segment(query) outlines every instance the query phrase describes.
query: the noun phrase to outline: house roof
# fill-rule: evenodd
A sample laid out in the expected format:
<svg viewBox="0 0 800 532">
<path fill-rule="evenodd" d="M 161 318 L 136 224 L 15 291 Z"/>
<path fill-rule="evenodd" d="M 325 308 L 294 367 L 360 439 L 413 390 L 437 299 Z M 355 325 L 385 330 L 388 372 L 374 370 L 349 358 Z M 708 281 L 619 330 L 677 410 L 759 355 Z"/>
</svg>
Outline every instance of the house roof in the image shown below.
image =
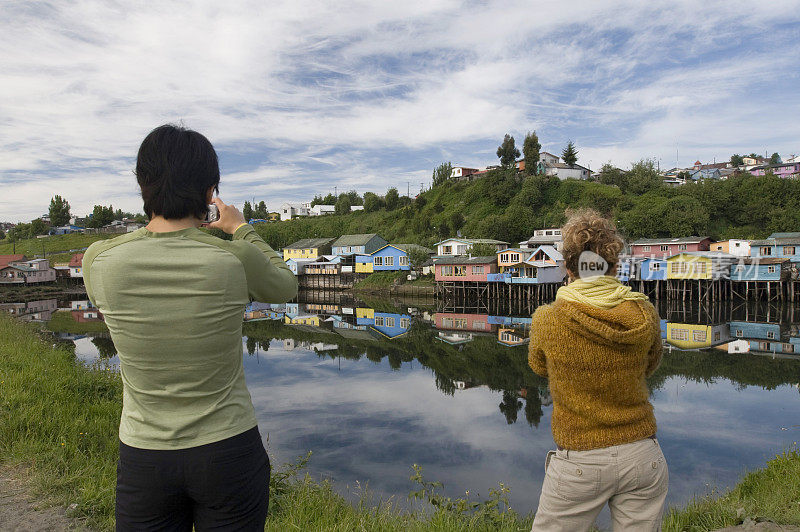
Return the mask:
<svg viewBox="0 0 800 532">
<path fill-rule="evenodd" d="M 29 266 L 21 265 L 7 265 L 5 266 L 0 268 L 1 269 L 10 268 L 15 269 L 26 272 L 34 272 L 38 271 L 38 270 Z"/>
<path fill-rule="evenodd" d="M 711 238 L 704 236 L 692 236 L 688 237 L 668 238 L 643 239 L 639 239 L 631 243 L 631 245 L 642 245 L 665 244 L 679 244 L 698 243 Z"/>
<path fill-rule="evenodd" d="M 764 264 L 766 265 L 783 263 L 790 262 L 790 259 L 785 257 L 744 257 L 739 260 L 745 264 Z"/>
<path fill-rule="evenodd" d="M 285 249 L 302 249 L 317 248 L 326 246 L 332 243 L 335 238 L 311 238 L 300 240 L 286 247 Z"/>
<path fill-rule="evenodd" d="M 454 238 L 449 238 L 436 243 L 436 246 L 449 241 L 456 241 L 469 244 L 509 244 L 505 241 L 501 241 L 493 239 L 472 239 L 460 238 L 456 237 Z"/>
<path fill-rule="evenodd" d="M 704 257 L 712 259 L 723 259 L 736 260 L 740 258 L 738 256 L 720 251 L 680 251 L 682 252 L 669 256 L 668 260 L 681 255 L 687 255 L 697 257 Z"/>
<path fill-rule="evenodd" d="M 533 250 L 531 249 L 515 248 L 505 248 L 507 249 L 497 251 L 496 254 L 500 255 L 499 254 L 508 252 L 512 252 L 525 253 L 529 254 L 533 252 Z"/>
<path fill-rule="evenodd" d="M 429 248 L 420 245 L 414 244 L 393 244 L 393 246 L 407 252 L 411 252 L 413 250 L 417 250 L 422 251 L 426 253 L 431 254 L 435 253 L 435 251 Z"/>
<path fill-rule="evenodd" d="M 580 165 L 576 164 L 575 164 L 571 166 L 567 164 L 561 162 L 557 162 L 555 163 L 546 163 L 548 167 L 563 169 L 580 169 L 587 170 L 588 172 L 588 168 L 586 168 Z"/>
<path fill-rule="evenodd" d="M 777 239 L 784 238 L 800 238 L 800 232 L 775 232 L 768 236 L 770 237 L 767 238 L 773 238 Z"/>
<path fill-rule="evenodd" d="M 0 268 L 6 267 L 9 263 L 14 262 L 25 261 L 25 255 L 21 254 L 14 254 L 12 255 L 0 255 Z"/>
<path fill-rule="evenodd" d="M 777 238 L 769 237 L 763 240 L 755 240 L 751 242 L 751 247 L 756 246 L 762 246 L 785 245 L 800 245 L 800 236 L 796 237 L 779 237 Z"/>
<path fill-rule="evenodd" d="M 546 245 L 541 245 L 533 251 L 532 255 L 534 255 L 540 251 L 542 251 L 551 259 L 555 261 L 559 261 L 563 260 L 563 255 L 552 246 Z"/>
<path fill-rule="evenodd" d="M 483 264 L 496 263 L 497 259 L 496 256 L 478 256 L 474 257 L 462 256 L 449 256 L 438 258 L 435 263 L 436 265 L 445 264 L 445 265 L 452 264 L 460 265 L 473 264 Z"/>
<path fill-rule="evenodd" d="M 357 246 L 366 245 L 371 240 L 376 237 L 380 237 L 375 233 L 370 233 L 368 234 L 359 234 L 343 235 L 334 241 L 332 245 L 333 247 L 352 246 Z"/>
<path fill-rule="evenodd" d="M 77 268 L 82 267 L 82 263 L 84 255 L 84 253 L 77 253 L 72 256 L 69 262 L 69 267 L 73 268 Z"/>
<path fill-rule="evenodd" d="M 551 157 L 559 158 L 558 156 L 548 152 L 544 151 L 542 151 L 541 153 L 540 151 L 540 156 L 543 155 L 547 155 Z"/>
</svg>

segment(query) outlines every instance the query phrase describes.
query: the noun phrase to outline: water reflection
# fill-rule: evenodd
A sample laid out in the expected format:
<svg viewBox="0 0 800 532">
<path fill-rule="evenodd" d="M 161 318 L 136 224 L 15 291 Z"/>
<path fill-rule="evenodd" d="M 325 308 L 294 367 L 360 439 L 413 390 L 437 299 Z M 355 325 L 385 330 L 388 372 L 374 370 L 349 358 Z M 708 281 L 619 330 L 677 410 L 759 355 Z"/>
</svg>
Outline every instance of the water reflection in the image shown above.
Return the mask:
<svg viewBox="0 0 800 532">
<path fill-rule="evenodd" d="M 552 405 L 546 382 L 528 369 L 526 348 L 531 319 L 496 308 L 490 313 L 473 308 L 398 305 L 382 301 L 366 302 L 339 296 L 335 300 L 281 305 L 252 304 L 245 310 L 244 341 L 246 375 L 260 423 L 277 464 L 313 449 L 312 473 L 336 478 L 340 490 L 356 481 L 367 482 L 380 495 L 406 497 L 411 463 L 423 464 L 427 477 L 443 481 L 451 495 L 460 495 L 467 489 L 483 493 L 500 481 L 512 486 L 512 505 L 523 512 L 535 508 L 543 474 L 542 460 L 553 443 L 550 431 Z M 761 304 L 696 306 L 657 302 L 666 350 L 662 365 L 648 381 L 659 425 L 659 436 L 671 468 L 670 503 L 681 504 L 696 494 L 733 484 L 745 468 L 761 467 L 768 458 L 797 441 L 800 434 L 800 356 L 796 350 L 800 336 L 800 315 L 792 308 Z M 104 359 L 116 364 L 116 352 L 99 314 L 84 299 L 51 303 L 31 302 L 2 307 L 16 315 L 44 318 L 50 312 L 49 328 L 75 345 L 76 357 L 89 361 Z"/>
</svg>

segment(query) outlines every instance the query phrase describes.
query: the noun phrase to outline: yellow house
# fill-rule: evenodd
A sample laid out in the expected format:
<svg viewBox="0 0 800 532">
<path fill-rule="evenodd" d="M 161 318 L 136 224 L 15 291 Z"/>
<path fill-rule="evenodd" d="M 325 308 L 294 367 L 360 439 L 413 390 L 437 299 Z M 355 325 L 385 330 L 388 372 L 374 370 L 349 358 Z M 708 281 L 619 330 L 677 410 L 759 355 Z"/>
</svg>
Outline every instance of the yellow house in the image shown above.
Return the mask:
<svg viewBox="0 0 800 532">
<path fill-rule="evenodd" d="M 687 253 L 681 253 L 667 258 L 667 279 L 686 279 L 699 280 L 712 279 L 712 261 L 710 257 L 699 255 L 694 255 Z"/>
<path fill-rule="evenodd" d="M 311 239 L 303 239 L 283 248 L 283 260 L 296 259 L 316 259 L 323 255 L 331 254 L 331 245 L 335 238 L 313 238 Z"/>
<path fill-rule="evenodd" d="M 307 316 L 300 316 L 293 318 L 286 316 L 284 317 L 284 321 L 286 324 L 303 325 L 309 325 L 319 327 L 321 323 L 320 316 Z"/>
<path fill-rule="evenodd" d="M 375 312 L 373 308 L 367 308 L 357 307 L 355 310 L 356 318 L 367 319 L 374 319 L 374 312 Z"/>
<path fill-rule="evenodd" d="M 710 347 L 726 342 L 730 339 L 730 335 L 725 325 L 690 324 L 684 323 L 675 323 L 667 322 L 666 340 L 670 344 L 681 349 L 696 349 Z"/>
<path fill-rule="evenodd" d="M 497 253 L 498 264 L 500 272 L 504 272 L 506 268 L 518 265 L 532 256 L 533 250 L 525 250 L 518 248 L 509 248 Z"/>
<path fill-rule="evenodd" d="M 268 220 L 272 222 L 275 222 L 280 221 L 280 213 L 278 212 L 270 212 L 268 215 Z"/>
</svg>

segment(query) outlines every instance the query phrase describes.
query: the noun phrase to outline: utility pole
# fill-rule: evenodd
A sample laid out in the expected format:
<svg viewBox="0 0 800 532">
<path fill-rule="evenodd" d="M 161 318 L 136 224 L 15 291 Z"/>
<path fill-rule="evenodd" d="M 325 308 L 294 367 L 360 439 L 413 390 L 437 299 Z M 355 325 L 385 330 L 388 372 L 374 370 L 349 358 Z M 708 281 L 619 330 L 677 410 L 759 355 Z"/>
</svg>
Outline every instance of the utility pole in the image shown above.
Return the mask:
<svg viewBox="0 0 800 532">
<path fill-rule="evenodd" d="M 411 198 L 410 197 L 410 181 L 407 181 L 407 197 Z"/>
</svg>

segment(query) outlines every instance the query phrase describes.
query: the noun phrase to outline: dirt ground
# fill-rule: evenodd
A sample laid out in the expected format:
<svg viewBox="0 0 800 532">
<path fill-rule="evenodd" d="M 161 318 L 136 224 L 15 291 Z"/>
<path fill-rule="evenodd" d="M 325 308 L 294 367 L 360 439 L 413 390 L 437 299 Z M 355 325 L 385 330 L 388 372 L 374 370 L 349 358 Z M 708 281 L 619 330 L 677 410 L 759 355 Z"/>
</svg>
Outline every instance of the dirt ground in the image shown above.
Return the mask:
<svg viewBox="0 0 800 532">
<path fill-rule="evenodd" d="M 0 466 L 0 532 L 26 532 L 87 530 L 79 520 L 67 517 L 65 508 L 41 507 L 29 494 L 27 476 L 24 468 Z"/>
</svg>

